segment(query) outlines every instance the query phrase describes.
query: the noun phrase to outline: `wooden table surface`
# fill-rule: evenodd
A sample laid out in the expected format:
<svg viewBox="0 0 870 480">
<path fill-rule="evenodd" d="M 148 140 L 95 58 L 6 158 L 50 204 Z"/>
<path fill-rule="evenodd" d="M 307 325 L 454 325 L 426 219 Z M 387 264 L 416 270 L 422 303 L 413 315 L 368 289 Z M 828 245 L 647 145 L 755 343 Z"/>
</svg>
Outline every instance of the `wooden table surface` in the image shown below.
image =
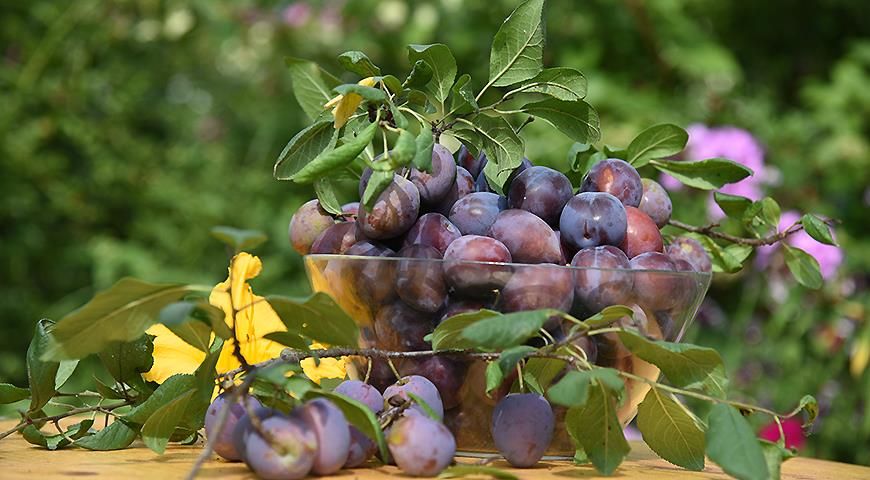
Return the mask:
<svg viewBox="0 0 870 480">
<path fill-rule="evenodd" d="M 164 480 L 184 478 L 201 450 L 201 446 L 184 446 L 170 445 L 164 455 L 157 455 L 138 442 L 126 450 L 110 452 L 93 452 L 75 448 L 56 451 L 50 451 L 30 445 L 18 434 L 0 441 L 0 478 L 5 480 L 20 479 L 35 480 L 78 477 L 125 479 L 155 479 Z M 686 471 L 657 458 L 644 444 L 632 442 L 632 453 L 614 475 L 622 479 L 729 479 L 718 467 L 711 464 L 702 472 Z M 783 463 L 782 478 L 797 479 L 870 479 L 870 468 L 807 458 L 795 458 Z M 598 478 L 592 466 L 575 466 L 565 462 L 541 462 L 538 467 L 530 469 L 510 469 L 511 473 L 522 479 L 567 480 L 574 478 Z M 226 462 L 216 458 L 206 463 L 198 478 L 247 479 L 257 478 L 242 464 Z M 394 480 L 404 478 L 396 467 L 383 466 L 376 468 L 345 470 L 328 478 L 336 480 Z M 15 426 L 13 421 L 0 421 L 0 432 Z M 507 463 L 495 461 L 494 466 L 505 467 Z M 459 458 L 459 462 L 469 462 L 473 459 Z"/>
</svg>

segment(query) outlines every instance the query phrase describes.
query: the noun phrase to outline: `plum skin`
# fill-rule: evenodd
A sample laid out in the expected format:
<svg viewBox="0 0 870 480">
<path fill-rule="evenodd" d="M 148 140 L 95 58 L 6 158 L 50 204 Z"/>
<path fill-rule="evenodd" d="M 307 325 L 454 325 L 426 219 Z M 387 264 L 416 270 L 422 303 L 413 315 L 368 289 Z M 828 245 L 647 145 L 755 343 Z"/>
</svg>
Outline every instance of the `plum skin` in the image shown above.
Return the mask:
<svg viewBox="0 0 870 480">
<path fill-rule="evenodd" d="M 277 445 L 271 445 L 260 435 L 254 432 L 248 436 L 245 447 L 246 451 L 245 460 L 258 476 L 267 480 L 301 479 L 308 475 L 313 466 L 318 449 L 318 445 L 316 436 L 298 414 L 292 414 L 288 416 L 274 416 L 261 421 L 263 431 L 267 432 Z"/>
<path fill-rule="evenodd" d="M 421 199 L 420 194 L 416 186 L 408 180 L 398 175 L 394 175 L 392 183 L 380 194 L 370 210 L 361 205 L 356 223 L 367 237 L 373 239 L 384 239 L 393 238 L 406 232 L 412 227 L 416 220 L 419 212 Z"/>
<path fill-rule="evenodd" d="M 492 437 L 498 450 L 512 466 L 522 468 L 530 467 L 536 464 L 542 457 L 551 442 L 555 425 L 555 417 L 551 406 L 543 396 L 533 393 L 515 393 L 505 396 L 497 405 L 493 412 L 492 429 Z"/>
<path fill-rule="evenodd" d="M 581 249 L 603 245 L 620 245 L 624 240 L 628 224 L 626 209 L 619 199 L 609 193 L 599 192 L 582 192 L 571 198 L 565 206 L 560 217 L 559 226 L 562 241 L 574 248 Z"/>
<path fill-rule="evenodd" d="M 455 439 L 446 426 L 421 414 L 404 416 L 391 427 L 387 437 L 387 441 L 390 451 L 398 467 L 406 474 L 413 476 L 436 476 L 453 461 L 456 449 Z"/>
<path fill-rule="evenodd" d="M 221 432 L 217 439 L 213 441 L 213 451 L 227 460 L 238 461 L 242 459 L 242 453 L 237 449 L 233 439 L 233 433 L 237 424 L 241 418 L 247 415 L 247 411 L 241 399 L 237 399 L 236 402 L 229 406 L 229 410 Z M 207 410 L 204 424 L 207 438 L 211 440 L 221 410 L 227 402 L 228 393 L 220 393 L 209 406 Z M 262 404 L 253 396 L 246 396 L 248 406 L 254 409 L 262 408 Z"/>
<path fill-rule="evenodd" d="M 318 475 L 328 475 L 339 471 L 348 459 L 351 437 L 348 423 L 342 411 L 331 402 L 323 398 L 315 398 L 305 403 L 300 409 L 301 417 L 312 431 L 317 440 L 318 447 L 312 467 L 312 472 Z"/>
<path fill-rule="evenodd" d="M 385 404 L 389 403 L 393 397 L 399 397 L 405 400 L 411 400 L 407 393 L 413 393 L 418 396 L 437 414 L 439 418 L 443 418 L 444 412 L 443 403 L 439 392 L 435 384 L 425 377 L 418 375 L 410 375 L 404 377 L 394 384 L 384 390 L 383 396 L 385 400 Z M 413 404 L 408 408 L 420 412 L 425 412 L 422 408 L 417 405 Z"/>
<path fill-rule="evenodd" d="M 358 380 L 346 380 L 335 388 L 334 392 L 349 397 L 362 403 L 376 414 L 382 412 L 384 405 L 384 399 L 380 392 L 373 386 Z M 353 425 L 349 425 L 350 443 L 347 459 L 343 468 L 353 468 L 363 464 L 377 452 L 377 444 Z"/>
<path fill-rule="evenodd" d="M 299 254 L 303 255 L 308 254 L 315 240 L 328 228 L 335 224 L 335 220 L 321 207 L 319 201 L 315 199 L 307 202 L 300 207 L 294 214 L 291 219 L 288 230 L 288 236 L 293 247 Z"/>
</svg>

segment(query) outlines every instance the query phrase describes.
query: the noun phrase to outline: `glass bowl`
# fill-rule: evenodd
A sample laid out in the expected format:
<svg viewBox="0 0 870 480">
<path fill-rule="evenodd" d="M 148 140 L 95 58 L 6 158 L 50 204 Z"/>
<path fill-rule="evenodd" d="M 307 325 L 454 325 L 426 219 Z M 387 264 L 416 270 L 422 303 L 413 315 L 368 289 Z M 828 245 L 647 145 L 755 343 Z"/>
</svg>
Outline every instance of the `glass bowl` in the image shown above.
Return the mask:
<svg viewBox="0 0 870 480">
<path fill-rule="evenodd" d="M 710 283 L 710 273 L 584 268 L 546 264 L 538 265 L 389 257 L 377 257 L 320 254 L 305 256 L 306 271 L 313 290 L 330 294 L 360 327 L 360 347 L 400 351 L 430 350 L 431 346 L 422 339 L 443 319 L 458 313 L 486 308 L 506 312 L 553 307 L 583 319 L 612 304 L 630 305 L 636 314 L 616 322 L 623 326 L 635 328 L 648 337 L 674 342 L 679 341 L 694 317 Z M 486 396 L 485 362 L 459 360 L 454 356 L 440 355 L 426 360 L 408 359 L 392 363 L 401 375 L 419 374 L 427 377 L 438 386 L 445 404 L 445 423 L 455 435 L 458 450 L 470 454 L 496 452 L 490 434 L 492 411 L 499 397 L 518 389 L 516 375 L 507 378 L 501 388 Z M 658 368 L 632 355 L 622 344 L 615 333 L 604 333 L 578 343 L 591 362 L 655 380 L 660 376 Z M 386 362 L 354 358 L 349 373 L 350 377 L 362 379 L 368 371 L 369 382 L 381 390 L 397 379 Z M 645 382 L 626 380 L 626 400 L 617 412 L 624 427 L 634 418 L 639 404 L 650 388 Z M 572 456 L 575 449 L 564 427 L 564 409 L 556 406 L 556 431 L 547 455 Z M 543 327 L 549 334 L 532 340 L 539 345 L 564 337 L 565 326 L 560 318 L 554 318 Z M 530 359 L 526 366 L 526 372 L 553 369 L 553 361 Z M 549 377 L 557 377 L 563 369 L 557 365 Z"/>
</svg>

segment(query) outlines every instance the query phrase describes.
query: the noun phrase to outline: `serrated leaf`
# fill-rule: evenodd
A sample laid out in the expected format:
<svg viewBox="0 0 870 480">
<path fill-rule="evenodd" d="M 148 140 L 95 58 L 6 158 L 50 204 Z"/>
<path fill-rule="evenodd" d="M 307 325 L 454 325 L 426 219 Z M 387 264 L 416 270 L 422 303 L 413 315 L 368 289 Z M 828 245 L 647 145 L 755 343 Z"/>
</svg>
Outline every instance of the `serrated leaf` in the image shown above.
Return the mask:
<svg viewBox="0 0 870 480">
<path fill-rule="evenodd" d="M 307 337 L 322 343 L 334 346 L 347 346 L 356 347 L 358 343 L 359 330 L 357 325 L 330 296 L 322 292 L 318 292 L 305 299 L 297 300 L 287 297 L 273 295 L 266 297 L 269 303 L 287 327 L 289 331 L 298 332 Z"/>
<path fill-rule="evenodd" d="M 28 389 L 22 388 L 6 383 L 0 383 L 0 405 L 14 403 L 25 399 L 30 398 L 30 392 Z"/>
<path fill-rule="evenodd" d="M 768 470 L 768 478 L 772 480 L 777 480 L 781 478 L 781 463 L 796 456 L 796 453 L 778 444 L 764 440 L 759 440 Z"/>
<path fill-rule="evenodd" d="M 350 72 L 355 73 L 363 77 L 371 77 L 380 75 L 381 71 L 362 51 L 349 51 L 341 54 L 338 58 L 340 65 L 346 70 Z"/>
<path fill-rule="evenodd" d="M 490 57 L 490 65 L 489 84 L 497 87 L 510 85 L 533 78 L 543 70 L 543 49 L 544 41 L 542 13 L 544 0 L 527 0 L 518 6 L 504 22 L 495 35 L 493 39 Z"/>
<path fill-rule="evenodd" d="M 429 172 L 431 171 L 432 153 L 434 145 L 434 137 L 430 125 L 423 125 L 419 134 L 415 137 L 416 148 L 414 157 L 411 162 L 412 166 L 419 170 Z"/>
<path fill-rule="evenodd" d="M 752 200 L 741 196 L 727 194 L 720 192 L 714 192 L 714 199 L 717 204 L 728 217 L 741 218 L 748 207 L 752 204 Z"/>
<path fill-rule="evenodd" d="M 628 316 L 630 317 L 634 315 L 634 311 L 629 307 L 622 305 L 613 305 L 606 307 L 599 312 L 587 318 L 583 321 L 591 330 L 608 326 L 615 321 Z"/>
<path fill-rule="evenodd" d="M 343 413 L 347 421 L 358 429 L 377 444 L 382 459 L 389 459 L 389 453 L 384 436 L 377 418 L 368 406 L 358 401 L 344 395 L 319 389 L 313 389 L 306 394 L 306 398 L 311 397 L 323 397 L 333 402 Z"/>
<path fill-rule="evenodd" d="M 389 170 L 387 171 L 373 171 L 371 175 L 361 198 L 362 205 L 367 211 L 371 211 L 380 195 L 393 181 L 395 174 L 393 170 Z"/>
<path fill-rule="evenodd" d="M 490 117 L 483 115 L 479 115 L 473 120 L 475 130 L 480 136 L 482 147 L 488 158 L 484 171 L 486 178 L 500 190 L 504 188 L 512 173 L 522 162 L 524 147 L 524 143 L 505 119 L 501 117 Z"/>
<path fill-rule="evenodd" d="M 486 349 L 501 350 L 522 344 L 537 333 L 551 316 L 560 315 L 559 310 L 547 309 L 515 312 L 493 317 L 484 318 L 469 325 L 462 330 L 461 336 L 473 346 Z"/>
<path fill-rule="evenodd" d="M 150 449 L 159 454 L 163 454 L 166 446 L 169 440 L 182 418 L 189 402 L 195 391 L 191 390 L 181 395 L 157 409 L 147 420 L 143 426 L 141 431 L 143 443 Z"/>
<path fill-rule="evenodd" d="M 297 58 L 287 57 L 285 63 L 289 70 L 292 84 L 292 88 L 294 96 L 304 112 L 312 120 L 317 119 L 324 110 L 324 106 L 333 96 L 331 92 L 333 88 L 341 83 L 338 79 L 321 68 L 313 62 Z"/>
<path fill-rule="evenodd" d="M 178 397 L 196 389 L 197 384 L 195 375 L 185 374 L 177 374 L 170 377 L 161 384 L 145 401 L 134 408 L 126 415 L 122 418 L 127 422 L 142 425 L 159 409 L 173 400 Z"/>
<path fill-rule="evenodd" d="M 571 68 L 557 67 L 543 70 L 535 77 L 524 82 L 518 87 L 504 95 L 505 99 L 520 93 L 540 93 L 560 100 L 569 101 L 582 100 L 587 94 L 587 81 L 581 72 Z"/>
<path fill-rule="evenodd" d="M 524 371 L 522 376 L 525 388 L 529 391 L 543 396 L 545 394 L 545 390 L 543 386 L 541 386 L 535 377 Z"/>
<path fill-rule="evenodd" d="M 524 369 L 524 375 L 533 376 L 544 391 L 552 384 L 553 380 L 565 370 L 567 363 L 563 360 L 547 358 L 527 358 Z M 569 353 L 563 349 L 559 349 L 556 353 L 561 355 Z"/>
<path fill-rule="evenodd" d="M 415 137 L 412 133 L 405 129 L 400 129 L 397 139 L 392 149 L 388 152 L 387 156 L 389 160 L 396 168 L 405 166 L 412 162 L 416 155 L 417 146 Z"/>
<path fill-rule="evenodd" d="M 306 164 L 315 158 L 325 150 L 332 147 L 338 139 L 338 130 L 334 128 L 332 120 L 322 120 L 305 128 L 292 137 L 280 154 L 273 168 L 273 178 L 280 180 L 288 180 Z"/>
<path fill-rule="evenodd" d="M 204 352 L 208 352 L 211 340 L 211 329 L 210 325 L 193 317 L 193 313 L 201 306 L 210 305 L 203 302 L 182 301 L 173 303 L 168 305 L 161 310 L 158 318 L 158 322 L 164 325 L 177 336 L 190 345 Z"/>
<path fill-rule="evenodd" d="M 55 376 L 55 389 L 58 390 L 66 383 L 73 374 L 78 366 L 79 360 L 64 360 L 59 363 L 57 372 Z"/>
<path fill-rule="evenodd" d="M 302 336 L 294 332 L 280 331 L 278 332 L 273 332 L 265 335 L 264 338 L 271 340 L 288 347 L 299 350 L 308 350 L 308 343 Z"/>
<path fill-rule="evenodd" d="M 674 464 L 690 470 L 700 471 L 704 469 L 705 434 L 697 419 L 681 404 L 671 395 L 653 386 L 638 407 L 637 425 L 643 436 L 644 440 L 651 449 L 664 459 Z"/>
<path fill-rule="evenodd" d="M 502 372 L 510 372 L 516 367 L 517 363 L 531 353 L 537 351 L 537 349 L 533 347 L 524 345 L 508 348 L 501 352 L 498 362 L 499 367 Z"/>
<path fill-rule="evenodd" d="M 321 207 L 329 213 L 333 215 L 342 215 L 341 203 L 337 196 L 338 187 L 334 178 L 324 177 L 314 181 L 314 188 L 316 196 Z"/>
<path fill-rule="evenodd" d="M 454 114 L 465 114 L 478 111 L 479 107 L 476 100 L 470 83 L 471 77 L 467 74 L 462 74 L 452 88 L 452 99 L 450 109 Z"/>
<path fill-rule="evenodd" d="M 488 362 L 485 372 L 486 390 L 488 397 L 492 391 L 500 387 L 504 379 L 504 374 L 498 362 Z"/>
<path fill-rule="evenodd" d="M 674 177 L 685 185 L 705 190 L 712 190 L 720 188 L 725 184 L 736 183 L 753 174 L 752 170 L 742 165 L 730 160 L 722 158 L 712 158 L 698 161 L 683 161 L 651 160 L 650 163 L 657 169 Z"/>
<path fill-rule="evenodd" d="M 371 142 L 378 129 L 378 123 L 372 123 L 360 131 L 357 137 L 350 139 L 340 146 L 336 148 L 324 151 L 291 176 L 290 179 L 297 183 L 310 183 L 348 165 L 356 159 Z"/>
<path fill-rule="evenodd" d="M 558 382 L 549 389 L 547 395 L 553 403 L 568 407 L 580 407 L 586 403 L 590 386 L 598 383 L 617 399 L 617 403 L 621 403 L 625 393 L 625 385 L 615 369 L 601 367 L 585 371 L 570 371 Z"/>
<path fill-rule="evenodd" d="M 457 464 L 447 468 L 440 473 L 437 477 L 446 479 L 455 478 L 459 478 L 467 476 L 472 476 L 477 477 L 486 476 L 491 477 L 497 480 L 518 480 L 518 477 L 505 470 L 499 468 L 476 465 Z"/>
<path fill-rule="evenodd" d="M 115 419 L 108 427 L 104 428 L 93 435 L 84 437 L 79 439 L 74 442 L 75 445 L 89 450 L 103 451 L 118 450 L 126 448 L 135 440 L 139 432 L 139 427 L 136 425 L 129 424 L 122 419 Z"/>
<path fill-rule="evenodd" d="M 591 167 L 594 154 L 598 153 L 594 146 L 586 143 L 576 142 L 571 147 L 567 155 L 568 164 L 572 172 L 576 172 L 584 175 Z"/>
<path fill-rule="evenodd" d="M 410 62 L 415 63 L 420 60 L 424 61 L 432 71 L 432 77 L 426 85 L 427 89 L 439 103 L 443 103 L 449 95 L 451 87 L 453 86 L 457 70 L 456 62 L 449 48 L 443 44 L 439 44 L 421 45 L 413 44 L 408 46 L 408 57 Z"/>
<path fill-rule="evenodd" d="M 387 97 L 384 91 L 378 88 L 353 83 L 351 84 L 344 84 L 334 87 L 334 91 L 342 95 L 357 94 L 365 100 L 372 102 L 385 102 Z"/>
<path fill-rule="evenodd" d="M 433 350 L 454 349 L 463 349 L 472 348 L 474 345 L 462 336 L 462 332 L 471 325 L 481 320 L 502 315 L 500 313 L 492 310 L 483 309 L 475 312 L 467 312 L 452 316 L 440 323 L 430 335 Z"/>
<path fill-rule="evenodd" d="M 554 99 L 549 99 L 524 105 L 521 109 L 529 114 L 547 121 L 564 134 L 578 142 L 593 144 L 600 139 L 600 124 L 597 112 L 587 103 L 581 100 L 569 101 Z"/>
<path fill-rule="evenodd" d="M 800 401 L 799 404 L 789 416 L 789 417 L 795 415 L 802 410 L 806 411 L 807 415 L 807 419 L 803 426 L 806 427 L 810 426 L 815 420 L 819 412 L 819 408 L 818 401 L 811 395 L 804 395 Z"/>
<path fill-rule="evenodd" d="M 130 342 L 114 342 L 101 351 L 98 355 L 102 363 L 111 376 L 117 381 L 130 386 L 140 393 L 147 394 L 153 390 L 142 378 L 141 374 L 150 370 L 153 364 L 153 344 L 150 337 L 143 335 L 137 340 Z"/>
<path fill-rule="evenodd" d="M 633 139 L 626 151 L 627 156 L 626 161 L 638 168 L 647 164 L 652 159 L 664 158 L 679 153 L 684 149 L 688 139 L 688 133 L 679 126 L 671 124 L 659 124 L 646 129 Z"/>
<path fill-rule="evenodd" d="M 784 252 L 786 264 L 793 276 L 800 284 L 813 289 L 820 289 L 823 285 L 823 279 L 818 261 L 813 257 L 803 250 L 783 243 Z"/>
<path fill-rule="evenodd" d="M 26 352 L 26 367 L 31 400 L 28 411 L 35 412 L 45 406 L 55 393 L 55 381 L 59 366 L 58 362 L 44 360 L 45 353 L 50 344 L 49 340 L 51 330 L 55 327 L 54 322 L 48 319 L 41 319 L 36 324 L 33 336 Z"/>
<path fill-rule="evenodd" d="M 574 441 L 581 446 L 597 470 L 604 475 L 611 475 L 629 452 L 630 448 L 623 434 L 618 417 L 614 398 L 601 383 L 595 382 L 589 389 L 587 400 L 583 406 L 570 408 L 567 413 L 565 422 L 569 433 Z"/>
<path fill-rule="evenodd" d="M 130 278 L 124 278 L 108 289 L 99 293 L 89 302 L 82 307 L 64 317 L 53 327 L 48 347 L 44 353 L 43 358 L 55 360 L 82 358 L 86 355 L 99 352 L 114 341 L 132 341 L 142 336 L 147 328 L 153 324 L 160 310 L 168 304 L 179 300 L 189 293 L 200 289 L 194 286 L 179 284 L 153 284 Z"/>
<path fill-rule="evenodd" d="M 684 343 L 675 343 L 648 339 L 630 330 L 623 330 L 617 333 L 624 346 L 640 358 L 658 367 L 671 383 L 680 388 L 702 388 L 709 393 L 720 398 L 724 398 L 726 393 L 727 385 L 723 362 L 718 352 L 712 349 Z"/>
<path fill-rule="evenodd" d="M 829 226 L 823 221 L 814 215 L 810 214 L 806 214 L 801 218 L 801 223 L 808 235 L 820 243 L 837 246 L 837 244 L 833 237 Z"/>
<path fill-rule="evenodd" d="M 722 468 L 725 473 L 742 480 L 766 480 L 768 476 L 768 471 L 764 455 L 758 440 L 750 425 L 735 408 L 725 404 L 715 404 L 711 407 L 708 419 L 708 429 L 706 435 L 706 454 L 714 462 Z"/>
<path fill-rule="evenodd" d="M 32 444 L 44 447 L 50 450 L 56 450 L 64 448 L 70 445 L 74 441 L 87 435 L 90 428 L 95 421 L 88 419 L 69 426 L 63 434 L 47 435 L 37 429 L 34 425 L 30 425 L 21 431 L 25 440 Z"/>
<path fill-rule="evenodd" d="M 432 78 L 433 74 L 433 70 L 423 59 L 414 61 L 412 69 L 405 81 L 403 82 L 403 86 L 411 89 L 424 87 Z"/>
<path fill-rule="evenodd" d="M 483 142 L 481 135 L 475 130 L 470 128 L 462 128 L 462 126 L 457 126 L 456 128 L 452 129 L 444 134 L 452 135 L 464 145 L 466 146 L 473 156 L 477 157 L 482 150 Z"/>
</svg>

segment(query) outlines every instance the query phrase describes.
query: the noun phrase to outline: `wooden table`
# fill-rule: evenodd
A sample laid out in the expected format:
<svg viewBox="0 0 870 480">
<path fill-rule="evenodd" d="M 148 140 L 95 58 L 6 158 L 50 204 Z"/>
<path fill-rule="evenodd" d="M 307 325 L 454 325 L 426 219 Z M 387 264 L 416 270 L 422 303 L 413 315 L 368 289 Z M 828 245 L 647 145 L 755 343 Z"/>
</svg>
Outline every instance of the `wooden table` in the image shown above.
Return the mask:
<svg viewBox="0 0 870 480">
<path fill-rule="evenodd" d="M 75 477 L 92 478 L 171 480 L 184 477 L 201 451 L 201 446 L 169 446 L 164 456 L 158 455 L 136 442 L 132 448 L 111 452 L 93 452 L 74 448 L 51 452 L 31 445 L 17 434 L 0 441 L 0 478 L 6 480 L 19 479 L 38 480 Z M 624 479 L 729 479 L 717 466 L 710 465 L 702 472 L 686 471 L 659 459 L 643 443 L 632 443 L 632 452 L 614 476 Z M 807 458 L 796 458 L 783 463 L 782 478 L 801 479 L 870 479 L 870 468 Z M 561 462 L 541 462 L 538 467 L 530 469 L 510 469 L 511 473 L 522 479 L 567 480 L 574 478 L 596 478 L 597 474 L 591 466 L 576 466 Z M 252 479 L 256 478 L 243 464 L 226 462 L 215 457 L 214 461 L 207 462 L 201 472 L 199 478 Z M 403 477 L 396 467 L 383 466 L 376 468 L 346 470 L 328 478 L 336 480 L 395 480 Z M 0 432 L 15 426 L 13 421 L 0 421 Z M 495 462 L 493 466 L 506 467 L 505 462 Z M 459 462 L 468 462 L 472 459 L 459 458 Z"/>
</svg>

